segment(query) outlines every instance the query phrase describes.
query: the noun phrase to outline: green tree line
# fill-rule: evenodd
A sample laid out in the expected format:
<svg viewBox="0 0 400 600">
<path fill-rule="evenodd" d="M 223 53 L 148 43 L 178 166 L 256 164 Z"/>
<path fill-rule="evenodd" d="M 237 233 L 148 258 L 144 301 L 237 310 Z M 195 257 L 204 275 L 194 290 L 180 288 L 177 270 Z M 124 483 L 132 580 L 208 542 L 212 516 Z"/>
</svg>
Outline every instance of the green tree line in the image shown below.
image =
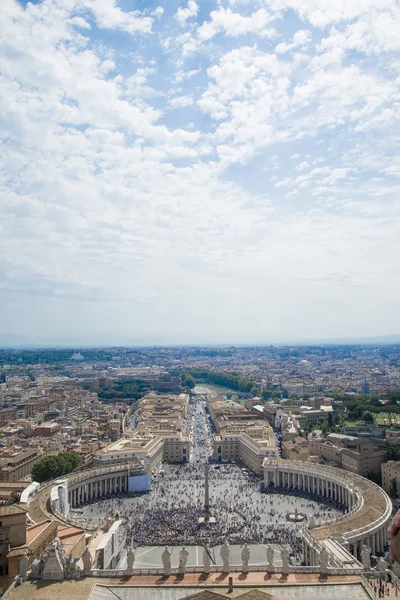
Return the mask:
<svg viewBox="0 0 400 600">
<path fill-rule="evenodd" d="M 41 483 L 67 474 L 74 470 L 80 463 L 81 459 L 78 453 L 74 452 L 65 452 L 47 456 L 35 463 L 32 469 L 32 480 Z"/>
<path fill-rule="evenodd" d="M 131 398 L 138 401 L 148 389 L 148 384 L 140 380 L 136 380 L 131 382 L 118 382 L 106 387 L 95 388 L 95 391 L 101 400 L 110 400 L 117 401 L 120 399 L 124 399 Z"/>
</svg>

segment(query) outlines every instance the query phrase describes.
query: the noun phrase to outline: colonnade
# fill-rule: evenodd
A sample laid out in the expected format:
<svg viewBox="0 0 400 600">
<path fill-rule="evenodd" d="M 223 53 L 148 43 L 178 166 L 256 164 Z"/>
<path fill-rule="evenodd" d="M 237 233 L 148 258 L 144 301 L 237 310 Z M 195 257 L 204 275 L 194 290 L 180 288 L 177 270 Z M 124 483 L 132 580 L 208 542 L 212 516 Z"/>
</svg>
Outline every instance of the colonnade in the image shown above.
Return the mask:
<svg viewBox="0 0 400 600">
<path fill-rule="evenodd" d="M 286 487 L 297 490 L 316 494 L 326 498 L 330 498 L 346 506 L 350 512 L 356 501 L 356 496 L 344 483 L 327 478 L 325 474 L 317 475 L 317 474 L 281 469 L 268 469 L 264 467 L 264 482 L 266 486 L 273 484 L 278 487 Z"/>
<path fill-rule="evenodd" d="M 362 546 L 365 545 L 370 549 L 373 556 L 380 553 L 383 553 L 387 544 L 388 538 L 387 530 L 388 526 L 386 525 L 376 531 L 366 536 L 362 540 L 358 540 L 354 542 L 350 542 L 348 545 L 349 550 L 355 557 L 360 557 L 361 555 Z"/>
<path fill-rule="evenodd" d="M 313 465 L 300 462 L 276 459 L 264 461 L 264 484 L 312 493 L 322 497 L 330 498 L 346 506 L 348 510 L 347 514 L 330 522 L 327 529 L 326 524 L 309 527 L 310 543 L 307 542 L 307 535 L 303 541 L 303 555 L 307 564 L 318 564 L 318 551 L 314 545 L 313 538 L 322 540 L 326 537 L 339 540 L 341 545 L 356 558 L 360 559 L 363 544 L 371 550 L 372 555 L 383 553 L 386 549 L 388 537 L 387 530 L 391 515 L 391 503 L 385 492 L 375 484 L 357 475 L 321 465 Z M 368 502 L 374 502 L 377 492 L 381 498 L 382 512 L 372 520 L 367 509 Z M 363 515 L 362 521 L 351 517 L 357 515 L 362 508 Z M 355 523 L 361 523 L 366 522 L 361 528 L 353 529 Z M 325 535 L 321 536 L 324 526 L 326 530 Z"/>
<path fill-rule="evenodd" d="M 81 480 L 69 484 L 69 490 L 68 494 L 70 507 L 75 508 L 93 500 L 101 499 L 101 498 L 112 494 L 127 493 L 129 489 L 129 481 L 128 472 L 125 470 L 124 472 L 114 473 L 106 473 L 103 475 L 99 475 L 95 478 Z"/>
</svg>

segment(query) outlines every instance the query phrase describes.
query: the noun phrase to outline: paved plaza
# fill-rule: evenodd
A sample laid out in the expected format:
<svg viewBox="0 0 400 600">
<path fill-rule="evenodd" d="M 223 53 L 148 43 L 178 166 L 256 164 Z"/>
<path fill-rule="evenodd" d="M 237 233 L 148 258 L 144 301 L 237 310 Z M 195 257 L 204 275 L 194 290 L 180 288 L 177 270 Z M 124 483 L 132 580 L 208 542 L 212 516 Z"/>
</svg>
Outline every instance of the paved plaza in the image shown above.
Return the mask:
<svg viewBox="0 0 400 600">
<path fill-rule="evenodd" d="M 319 523 L 335 518 L 343 513 L 343 508 L 331 500 L 322 501 L 316 497 L 298 497 L 283 490 L 267 493 L 261 491 L 261 478 L 235 464 L 209 465 L 209 471 L 211 512 L 216 518 L 216 525 L 198 525 L 198 517 L 204 513 L 204 480 L 205 466 L 211 456 L 212 442 L 210 427 L 204 408 L 205 403 L 199 400 L 195 405 L 191 404 L 184 431 L 190 436 L 192 443 L 191 462 L 183 465 L 164 465 L 163 473 L 153 476 L 151 492 L 133 497 L 116 497 L 104 499 L 81 508 L 84 517 L 94 523 L 103 523 L 107 516 L 112 517 L 117 513 L 126 521 L 127 542 L 136 547 L 136 566 L 161 566 L 161 546 L 179 546 L 173 550 L 172 564 L 179 562 L 177 557 L 182 544 L 189 547 L 188 565 L 202 565 L 202 545 L 214 548 L 217 564 L 220 564 L 219 547 L 227 540 L 231 545 L 231 564 L 240 564 L 241 545 L 247 542 L 252 543 L 250 564 L 263 564 L 265 560 L 265 547 L 272 544 L 276 551 L 276 564 L 279 564 L 279 551 L 284 545 L 290 548 L 293 562 L 299 562 L 301 552 L 301 531 L 311 516 Z M 289 516 L 296 511 L 302 514 L 303 522 L 291 522 Z"/>
<path fill-rule="evenodd" d="M 151 568 L 161 568 L 162 564 L 161 555 L 163 551 L 164 547 L 156 546 L 154 547 L 145 547 L 136 549 L 135 567 L 144 569 Z M 250 555 L 249 566 L 267 564 L 266 551 L 268 546 L 263 544 L 249 544 Z M 189 554 L 187 561 L 187 567 L 199 567 L 203 566 L 203 552 L 204 548 L 201 546 L 187 546 L 186 548 Z M 239 567 L 242 563 L 241 554 L 243 546 L 239 545 L 230 545 L 230 565 Z M 179 554 L 182 547 L 171 546 L 171 568 L 177 568 L 179 564 Z M 214 564 L 218 566 L 222 566 L 222 560 L 220 557 L 220 545 L 210 549 L 210 553 Z M 279 568 L 282 564 L 280 553 L 283 546 L 281 544 L 271 545 L 274 550 L 274 565 Z M 125 552 L 118 566 L 119 569 L 127 569 Z M 290 547 L 286 546 L 290 552 Z"/>
</svg>

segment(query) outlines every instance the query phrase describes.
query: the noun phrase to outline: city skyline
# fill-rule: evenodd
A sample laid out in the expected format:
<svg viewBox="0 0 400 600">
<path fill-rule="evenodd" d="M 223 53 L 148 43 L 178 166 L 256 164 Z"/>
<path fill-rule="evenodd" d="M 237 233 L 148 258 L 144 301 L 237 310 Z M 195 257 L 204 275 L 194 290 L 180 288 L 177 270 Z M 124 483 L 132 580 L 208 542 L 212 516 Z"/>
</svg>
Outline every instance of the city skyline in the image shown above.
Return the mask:
<svg viewBox="0 0 400 600">
<path fill-rule="evenodd" d="M 316 0 L 186 0 L 130 2 L 123 0 L 37 0 L 33 2 L 5 0 L 0 4 L 2 74 L 0 190 L 1 266 L 0 275 L 1 345 L 125 345 L 301 343 L 396 336 L 400 332 L 399 297 L 399 168 L 396 133 L 398 127 L 400 10 L 395 0 L 366 0 L 359 2 Z"/>
</svg>

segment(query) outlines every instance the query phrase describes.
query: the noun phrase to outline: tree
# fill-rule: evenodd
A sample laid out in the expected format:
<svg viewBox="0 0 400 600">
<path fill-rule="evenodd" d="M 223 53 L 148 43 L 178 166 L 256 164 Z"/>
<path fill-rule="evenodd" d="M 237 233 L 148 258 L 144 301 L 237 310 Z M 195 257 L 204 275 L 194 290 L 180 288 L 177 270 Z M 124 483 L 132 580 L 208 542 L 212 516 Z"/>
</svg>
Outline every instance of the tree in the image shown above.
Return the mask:
<svg viewBox="0 0 400 600">
<path fill-rule="evenodd" d="M 369 411 L 364 411 L 362 414 L 362 418 L 363 422 L 371 424 L 375 423 L 374 422 L 374 415 Z"/>
<path fill-rule="evenodd" d="M 196 383 L 194 378 L 191 374 L 187 372 L 183 372 L 181 376 L 182 386 L 187 388 L 192 389 L 195 387 Z"/>
<path fill-rule="evenodd" d="M 389 493 L 390 495 L 393 499 L 397 498 L 397 491 L 398 493 L 397 486 L 397 480 L 394 478 L 393 478 L 390 483 L 390 489 Z"/>
<path fill-rule="evenodd" d="M 32 469 L 32 480 L 41 483 L 69 473 L 75 469 L 79 465 L 81 460 L 79 454 L 75 452 L 66 452 L 47 456 L 35 463 Z"/>
<path fill-rule="evenodd" d="M 336 426 L 341 424 L 342 422 L 342 415 L 339 413 L 337 413 L 333 415 L 333 424 Z"/>
</svg>

